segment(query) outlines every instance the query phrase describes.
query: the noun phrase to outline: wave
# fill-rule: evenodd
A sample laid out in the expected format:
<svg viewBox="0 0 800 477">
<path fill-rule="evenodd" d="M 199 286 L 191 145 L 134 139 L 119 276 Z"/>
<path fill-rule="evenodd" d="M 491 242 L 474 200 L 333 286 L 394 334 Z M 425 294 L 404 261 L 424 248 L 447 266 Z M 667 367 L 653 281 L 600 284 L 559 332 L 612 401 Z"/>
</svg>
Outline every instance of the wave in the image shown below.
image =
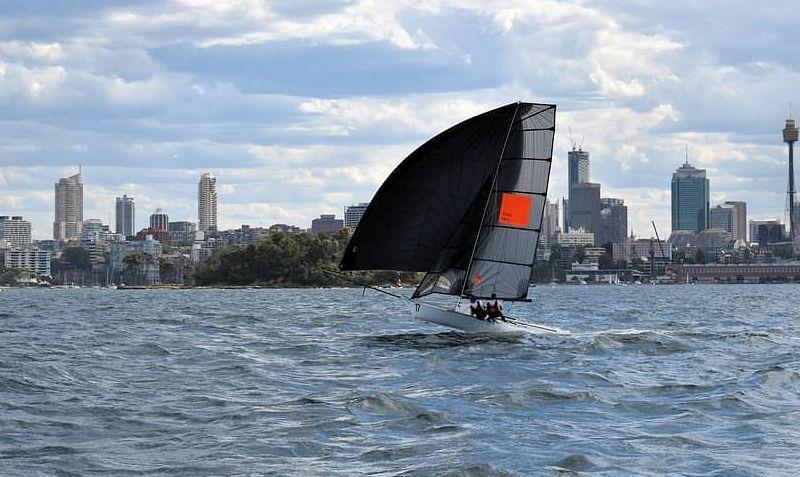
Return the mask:
<svg viewBox="0 0 800 477">
<path fill-rule="evenodd" d="M 430 334 L 418 333 L 404 333 L 400 334 L 371 336 L 364 338 L 364 342 L 369 346 L 410 348 L 415 349 L 436 349 L 473 346 L 482 344 L 501 343 L 520 343 L 525 341 L 527 337 L 516 335 L 481 334 L 468 334 L 453 331 Z"/>
</svg>

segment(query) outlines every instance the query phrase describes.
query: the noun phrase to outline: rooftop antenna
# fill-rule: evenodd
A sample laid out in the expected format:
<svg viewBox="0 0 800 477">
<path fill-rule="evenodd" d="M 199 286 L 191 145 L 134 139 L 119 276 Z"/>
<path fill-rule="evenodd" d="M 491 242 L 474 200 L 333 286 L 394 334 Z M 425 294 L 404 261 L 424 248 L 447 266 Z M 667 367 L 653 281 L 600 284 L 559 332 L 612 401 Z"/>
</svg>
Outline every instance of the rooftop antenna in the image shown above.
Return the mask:
<svg viewBox="0 0 800 477">
<path fill-rule="evenodd" d="M 576 149 L 576 143 L 573 137 L 571 126 L 568 126 L 569 135 L 571 144 L 572 144 L 572 150 L 575 151 Z"/>
</svg>

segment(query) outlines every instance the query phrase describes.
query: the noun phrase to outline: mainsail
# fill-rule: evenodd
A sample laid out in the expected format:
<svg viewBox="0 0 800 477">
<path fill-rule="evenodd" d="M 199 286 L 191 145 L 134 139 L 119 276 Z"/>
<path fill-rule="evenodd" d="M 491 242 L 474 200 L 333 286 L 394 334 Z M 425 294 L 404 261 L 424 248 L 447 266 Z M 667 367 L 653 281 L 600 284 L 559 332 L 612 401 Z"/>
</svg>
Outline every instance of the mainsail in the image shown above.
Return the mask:
<svg viewBox="0 0 800 477">
<path fill-rule="evenodd" d="M 504 300 L 518 300 L 526 297 L 535 257 L 548 185 L 555 124 L 555 105 L 524 103 L 513 103 L 469 119 L 441 133 L 418 148 L 397 167 L 380 188 L 366 210 L 347 247 L 340 265 L 341 270 L 388 270 L 426 272 L 426 276 L 415 292 L 414 297 L 438 293 L 488 298 L 493 294 Z"/>
</svg>

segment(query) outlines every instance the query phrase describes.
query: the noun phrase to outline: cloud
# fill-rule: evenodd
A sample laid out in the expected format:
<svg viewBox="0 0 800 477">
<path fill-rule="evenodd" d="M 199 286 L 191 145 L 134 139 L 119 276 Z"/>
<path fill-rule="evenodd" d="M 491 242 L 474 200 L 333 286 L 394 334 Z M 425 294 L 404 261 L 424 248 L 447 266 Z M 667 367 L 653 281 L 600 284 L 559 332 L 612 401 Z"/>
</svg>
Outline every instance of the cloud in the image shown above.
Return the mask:
<svg viewBox="0 0 800 477">
<path fill-rule="evenodd" d="M 550 197 L 565 195 L 565 156 L 575 140 L 591 152 L 593 179 L 603 183 L 603 196 L 619 196 L 628 201 L 631 227 L 647 236 L 652 219 L 667 233 L 669 176 L 684 160 L 684 147 L 688 145 L 691 162 L 709 171 L 713 201 L 745 199 L 753 216 L 783 216 L 786 184 L 785 150 L 778 135 L 800 78 L 800 61 L 794 53 L 794 3 L 783 0 L 754 8 L 747 2 L 736 0 L 720 6 L 693 2 L 527 1 L 362 0 L 273 2 L 246 0 L 101 1 L 63 2 L 44 0 L 28 4 L 5 2 L 0 7 L 0 213 L 29 216 L 40 238 L 48 237 L 52 220 L 52 183 L 83 163 L 86 182 L 86 216 L 109 220 L 115 195 L 135 194 L 141 224 L 157 206 L 179 219 L 194 219 L 197 176 L 206 169 L 219 175 L 221 225 L 291 222 L 306 226 L 319 213 L 339 212 L 346 203 L 366 201 L 400 160 L 431 136 L 468 117 L 518 99 L 558 103 L 559 114 Z"/>
</svg>

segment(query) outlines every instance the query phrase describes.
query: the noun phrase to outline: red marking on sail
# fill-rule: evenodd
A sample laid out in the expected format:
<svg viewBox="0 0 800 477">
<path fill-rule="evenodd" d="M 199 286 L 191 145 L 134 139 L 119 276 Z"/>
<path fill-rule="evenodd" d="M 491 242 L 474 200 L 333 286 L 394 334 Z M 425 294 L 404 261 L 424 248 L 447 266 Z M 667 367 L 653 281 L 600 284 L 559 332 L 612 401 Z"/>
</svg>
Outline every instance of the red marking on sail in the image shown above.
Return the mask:
<svg viewBox="0 0 800 477">
<path fill-rule="evenodd" d="M 473 280 L 475 286 L 479 286 L 483 279 L 481 275 L 479 274 L 475 274 Z"/>
<path fill-rule="evenodd" d="M 523 228 L 527 227 L 529 223 L 530 212 L 532 204 L 532 198 L 530 195 L 510 193 L 503 193 L 502 195 L 499 218 L 499 223 L 505 225 Z"/>
</svg>

